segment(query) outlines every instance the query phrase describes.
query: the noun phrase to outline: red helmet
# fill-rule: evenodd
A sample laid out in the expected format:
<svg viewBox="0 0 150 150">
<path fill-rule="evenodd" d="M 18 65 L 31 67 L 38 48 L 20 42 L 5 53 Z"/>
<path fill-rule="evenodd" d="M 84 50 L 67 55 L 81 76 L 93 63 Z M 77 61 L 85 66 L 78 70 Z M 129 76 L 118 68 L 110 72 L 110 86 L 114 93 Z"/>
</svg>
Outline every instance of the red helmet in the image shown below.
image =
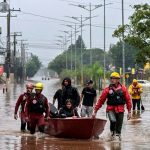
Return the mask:
<svg viewBox="0 0 150 150">
<path fill-rule="evenodd" d="M 31 83 L 27 83 L 26 86 L 27 89 L 33 89 L 34 87 L 35 86 Z"/>
</svg>

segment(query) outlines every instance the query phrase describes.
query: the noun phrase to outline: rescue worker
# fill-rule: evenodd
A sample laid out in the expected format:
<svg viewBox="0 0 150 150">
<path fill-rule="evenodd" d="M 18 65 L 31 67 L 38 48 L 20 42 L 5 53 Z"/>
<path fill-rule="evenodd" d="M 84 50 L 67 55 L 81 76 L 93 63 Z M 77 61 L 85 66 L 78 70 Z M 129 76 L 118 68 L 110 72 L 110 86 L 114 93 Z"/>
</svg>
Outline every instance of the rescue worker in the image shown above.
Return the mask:
<svg viewBox="0 0 150 150">
<path fill-rule="evenodd" d="M 68 99 L 67 101 L 66 99 L 65 105 L 65 107 L 64 105 L 61 109 L 60 107 L 59 113 L 59 117 L 62 118 L 71 117 L 75 118 L 79 117 L 77 110 L 73 108 L 73 106 L 72 101 Z"/>
<path fill-rule="evenodd" d="M 127 119 L 130 119 L 131 117 L 131 101 L 130 96 L 126 87 L 119 82 L 120 77 L 119 73 L 115 72 L 113 72 L 110 77 L 111 82 L 109 86 L 104 89 L 95 106 L 92 117 L 95 118 L 97 112 L 99 108 L 101 108 L 105 102 L 107 98 L 107 106 L 106 111 L 108 115 L 110 122 L 111 139 L 113 140 L 116 139 L 121 140 L 121 131 L 123 122 L 124 114 L 124 106 L 126 103 L 128 112 Z"/>
<path fill-rule="evenodd" d="M 26 122 L 25 119 L 25 114 L 24 107 L 27 100 L 31 95 L 32 97 L 33 92 L 32 94 L 32 91 L 34 87 L 35 86 L 31 83 L 27 83 L 26 86 L 26 92 L 25 92 L 19 96 L 19 97 L 16 103 L 15 108 L 14 115 L 14 119 L 18 120 L 17 119 L 18 117 L 17 113 L 19 108 L 19 106 L 21 106 L 20 110 L 20 114 L 19 114 L 21 121 L 21 131 L 24 132 L 25 132 L 26 128 L 26 124 L 27 126 L 28 131 L 30 129 L 29 126 L 29 122 Z"/>
<path fill-rule="evenodd" d="M 86 117 L 86 115 L 89 117 L 93 116 L 92 115 L 93 109 L 93 105 L 95 105 L 96 101 L 96 95 L 97 97 L 96 91 L 93 87 L 93 81 L 91 80 L 89 80 L 86 85 L 86 86 L 82 91 L 80 99 L 80 104 L 79 106 L 80 108 L 82 104 L 81 113 L 81 117 Z"/>
<path fill-rule="evenodd" d="M 62 93 L 62 103 L 64 107 L 65 105 L 65 103 L 67 99 L 70 99 L 72 101 L 74 109 L 75 108 L 77 108 L 79 104 L 80 100 L 80 97 L 78 91 L 75 87 L 72 87 L 71 83 L 71 79 L 67 77 L 62 81 L 63 88 Z"/>
<path fill-rule="evenodd" d="M 140 108 L 141 98 L 141 94 L 143 91 L 141 84 L 140 85 L 136 79 L 133 79 L 133 81 L 131 85 L 129 87 L 129 92 L 131 96 L 132 100 L 132 106 L 133 104 L 132 111 L 133 109 L 132 113 L 132 117 L 134 118 L 137 117 L 135 116 L 140 117 Z M 137 112 L 136 109 L 136 105 L 137 107 Z"/>
<path fill-rule="evenodd" d="M 27 100 L 27 102 L 25 106 L 25 110 L 26 120 L 29 120 L 30 122 L 30 133 L 32 134 L 36 133 L 35 132 L 36 127 L 37 125 L 40 132 L 44 132 L 45 118 L 48 119 L 49 119 L 49 113 L 50 111 L 48 101 L 46 97 L 41 93 L 43 89 L 43 84 L 41 83 L 37 83 L 35 86 L 35 92 L 36 92 L 34 97 L 31 97 L 31 98 Z M 45 112 L 45 117 L 44 115 Z"/>
</svg>

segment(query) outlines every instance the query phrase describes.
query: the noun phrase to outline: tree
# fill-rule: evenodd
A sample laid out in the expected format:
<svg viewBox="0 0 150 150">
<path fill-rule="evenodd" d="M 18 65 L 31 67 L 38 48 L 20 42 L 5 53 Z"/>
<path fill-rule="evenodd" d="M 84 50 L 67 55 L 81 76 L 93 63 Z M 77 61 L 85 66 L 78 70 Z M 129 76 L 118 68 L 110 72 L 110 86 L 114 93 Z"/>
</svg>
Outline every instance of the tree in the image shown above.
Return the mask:
<svg viewBox="0 0 150 150">
<path fill-rule="evenodd" d="M 121 69 L 122 67 L 122 42 L 118 42 L 115 46 L 114 44 L 112 47 L 111 46 L 109 52 L 108 52 L 109 54 L 112 59 L 112 63 L 116 68 L 118 71 L 120 67 Z M 139 50 L 131 45 L 128 45 L 130 44 L 125 43 L 125 68 L 131 67 L 135 67 L 136 56 Z"/>
<path fill-rule="evenodd" d="M 49 69 L 51 69 L 55 71 L 59 74 L 65 69 L 66 69 L 66 52 L 67 54 L 67 63 L 69 70 L 71 67 L 71 56 L 70 58 L 71 52 L 71 46 L 72 48 L 72 57 L 73 55 L 72 60 L 73 68 L 75 68 L 74 63 L 75 65 L 75 44 L 73 44 L 69 46 L 67 51 L 64 52 L 56 57 L 53 61 L 49 63 L 48 68 Z M 85 49 L 85 45 L 83 39 L 82 40 L 80 35 L 76 41 L 77 57 L 77 63 L 76 61 L 77 66 L 79 66 L 81 58 L 80 56 L 81 52 L 81 41 L 82 43 L 83 52 Z"/>
<path fill-rule="evenodd" d="M 133 7 L 135 11 L 132 16 L 129 17 L 130 23 L 123 26 L 119 26 L 118 29 L 115 30 L 113 36 L 117 37 L 121 39 L 123 31 L 124 31 L 125 35 L 125 42 L 131 45 L 132 45 L 138 49 L 140 49 L 139 50 L 136 56 L 136 62 L 143 65 L 147 62 L 150 61 L 150 5 L 146 4 L 142 4 L 144 5 L 136 5 Z"/>
<path fill-rule="evenodd" d="M 26 75 L 29 77 L 33 77 L 37 72 L 40 68 L 41 66 L 41 62 L 39 60 L 38 56 L 32 55 L 30 60 L 27 62 L 26 67 Z"/>
</svg>

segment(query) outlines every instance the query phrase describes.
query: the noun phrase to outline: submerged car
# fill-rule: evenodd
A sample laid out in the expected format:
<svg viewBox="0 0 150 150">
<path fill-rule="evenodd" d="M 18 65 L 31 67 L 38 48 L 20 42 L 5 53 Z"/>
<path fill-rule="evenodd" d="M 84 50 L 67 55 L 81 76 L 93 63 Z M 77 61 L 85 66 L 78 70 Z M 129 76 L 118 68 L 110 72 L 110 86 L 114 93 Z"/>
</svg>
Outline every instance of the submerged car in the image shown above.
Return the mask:
<svg viewBox="0 0 150 150">
<path fill-rule="evenodd" d="M 140 83 L 143 87 L 150 87 L 150 81 L 146 80 L 137 80 L 139 84 Z"/>
</svg>

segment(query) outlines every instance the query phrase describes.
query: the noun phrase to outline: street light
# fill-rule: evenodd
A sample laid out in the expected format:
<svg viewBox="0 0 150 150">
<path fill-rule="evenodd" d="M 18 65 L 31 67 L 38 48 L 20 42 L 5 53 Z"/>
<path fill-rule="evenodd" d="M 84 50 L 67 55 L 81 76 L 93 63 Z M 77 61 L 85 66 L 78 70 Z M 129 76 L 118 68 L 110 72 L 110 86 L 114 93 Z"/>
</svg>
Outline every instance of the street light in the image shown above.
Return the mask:
<svg viewBox="0 0 150 150">
<path fill-rule="evenodd" d="M 68 41 L 65 33 L 65 36 L 56 36 L 58 37 L 62 39 L 63 40 L 57 40 L 57 42 L 61 42 L 63 44 L 64 50 L 65 52 L 66 50 L 66 69 L 68 69 L 68 62 L 67 49 L 67 44 L 69 41 L 69 39 Z M 69 31 L 63 31 L 59 30 L 62 32 L 67 33 Z"/>
<path fill-rule="evenodd" d="M 77 77 L 76 77 L 77 76 L 76 63 L 78 61 L 76 60 L 77 58 L 76 58 L 77 56 L 76 56 L 77 55 L 77 52 L 76 51 L 77 51 L 77 48 L 76 48 L 76 35 L 77 35 L 77 33 L 80 31 L 77 31 L 79 28 L 81 28 L 80 26 L 77 30 L 77 24 L 75 23 L 75 25 L 69 25 L 67 24 L 67 25 L 64 24 L 61 24 L 68 27 L 76 31 L 74 31 L 74 35 L 75 35 L 75 53 L 74 54 L 75 55 L 75 58 L 74 58 L 74 70 L 75 70 L 75 86 L 77 84 Z M 70 18 L 69 16 L 65 16 Z M 72 52 L 71 52 L 71 56 L 72 56 Z M 71 49 L 72 49 L 72 46 L 71 46 Z M 73 37 L 73 34 L 72 34 Z M 72 30 L 71 31 L 72 32 Z M 71 43 L 73 43 L 71 42 Z M 72 41 L 72 40 L 71 40 Z M 72 44 L 71 44 L 72 45 Z M 72 60 L 72 59 L 71 60 Z"/>
<path fill-rule="evenodd" d="M 123 57 L 122 61 L 123 73 L 123 83 L 125 86 L 125 49 L 124 36 L 124 0 L 122 0 L 122 24 L 123 28 L 122 37 L 122 59 Z"/>
<path fill-rule="evenodd" d="M 76 34 L 80 31 L 77 31 L 80 27 L 77 29 L 77 26 L 75 22 L 75 25 L 71 25 L 67 24 L 68 25 L 64 24 L 61 24 L 70 28 L 71 28 L 71 34 L 72 32 L 71 36 L 72 37 L 73 37 L 74 34 L 75 36 L 75 61 L 74 59 L 75 63 L 74 65 L 75 67 L 75 75 L 76 73 Z M 73 34 L 72 29 L 75 30 Z M 71 50 L 72 51 L 72 46 L 71 46 Z M 71 57 L 72 57 L 72 52 L 71 53 Z M 73 44 L 72 43 L 73 42 L 71 42 L 71 45 Z M 71 41 L 72 41 L 72 38 L 71 39 Z M 67 15 L 66 17 L 68 17 Z M 69 18 L 70 18 L 70 17 L 69 16 Z M 71 60 L 72 60 L 73 59 L 71 59 Z"/>
<path fill-rule="evenodd" d="M 80 24 L 81 30 L 81 40 L 82 40 L 83 28 L 84 24 L 83 26 L 83 22 L 84 22 L 89 19 L 91 18 L 87 17 L 83 17 L 81 14 L 81 17 L 73 17 L 75 16 L 72 17 L 66 16 L 73 19 L 79 22 L 80 22 L 81 26 Z M 83 52 L 82 47 L 83 49 L 82 41 L 81 42 L 81 84 L 83 84 L 83 53 L 82 55 Z M 84 18 L 84 19 L 83 20 L 83 18 Z"/>
<path fill-rule="evenodd" d="M 93 62 L 91 61 L 93 61 L 92 58 L 93 60 L 92 55 L 92 50 L 91 52 L 92 46 L 92 11 L 97 10 L 95 9 L 99 9 L 97 8 L 104 6 L 102 4 L 96 5 L 92 5 L 90 2 L 89 7 L 88 9 L 86 5 L 84 5 L 78 4 L 80 5 L 70 4 L 71 5 L 76 6 L 84 9 L 88 11 L 89 11 L 90 27 L 90 64 L 91 66 Z M 91 7 L 94 6 L 94 8 Z"/>
</svg>

